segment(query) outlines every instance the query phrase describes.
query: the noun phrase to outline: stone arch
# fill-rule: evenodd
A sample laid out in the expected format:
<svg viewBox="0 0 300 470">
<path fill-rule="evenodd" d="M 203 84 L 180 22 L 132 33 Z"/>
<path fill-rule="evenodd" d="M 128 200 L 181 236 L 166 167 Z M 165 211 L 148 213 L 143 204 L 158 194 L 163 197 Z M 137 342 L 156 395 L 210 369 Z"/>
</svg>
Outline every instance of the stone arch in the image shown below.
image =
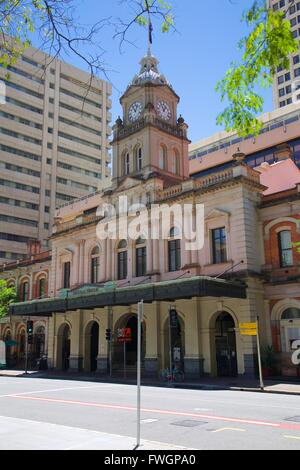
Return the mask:
<svg viewBox="0 0 300 470">
<path fill-rule="evenodd" d="M 18 364 L 23 364 L 25 360 L 26 348 L 26 325 L 22 322 L 18 327 L 16 331 L 16 336 L 15 336 L 17 344 L 16 347 L 16 357 Z"/>
<path fill-rule="evenodd" d="M 171 151 L 170 168 L 169 167 L 170 172 L 176 175 L 179 175 L 180 173 L 180 152 L 177 147 L 173 147 Z"/>
<path fill-rule="evenodd" d="M 70 365 L 69 361 L 71 349 L 71 324 L 67 321 L 63 322 L 58 329 L 57 336 L 57 359 L 56 361 L 57 365 L 57 369 L 64 370 L 68 370 Z"/>
<path fill-rule="evenodd" d="M 178 328 L 171 328 L 173 350 L 172 359 L 172 364 L 175 365 L 182 370 L 184 370 L 185 346 L 185 316 L 174 307 L 177 312 L 178 324 L 179 322 Z M 170 368 L 170 333 L 169 316 L 163 321 L 163 353 L 162 364 L 163 368 Z"/>
<path fill-rule="evenodd" d="M 34 279 L 34 284 L 35 288 L 34 297 L 38 298 L 42 298 L 48 295 L 48 273 L 47 271 L 43 271 L 36 274 L 36 275 Z M 41 292 L 41 287 L 42 287 L 40 283 L 41 280 L 45 280 L 44 292 L 45 293 Z"/>
<path fill-rule="evenodd" d="M 282 352 L 284 348 L 284 344 L 285 340 L 284 336 L 285 334 L 284 327 L 287 326 L 288 320 L 283 320 L 282 317 L 283 313 L 289 309 L 300 309 L 300 301 L 296 299 L 292 298 L 287 298 L 281 300 L 274 305 L 271 311 L 271 321 L 272 339 L 274 348 L 277 353 Z"/>
<path fill-rule="evenodd" d="M 168 163 L 168 151 L 167 147 L 164 143 L 160 143 L 159 148 L 159 168 L 162 170 L 167 171 Z"/>
<path fill-rule="evenodd" d="M 84 331 L 84 372 L 95 372 L 97 369 L 97 360 L 100 350 L 99 346 L 100 330 L 100 323 L 95 319 L 87 322 Z"/>
<path fill-rule="evenodd" d="M 33 352 L 36 359 L 40 359 L 46 352 L 46 326 L 42 322 L 38 322 L 38 323 L 34 325 L 34 335 Z"/>
<path fill-rule="evenodd" d="M 6 343 L 11 340 L 12 340 L 12 332 L 10 327 L 9 325 L 4 329 L 3 334 L 3 340 L 5 343 L 6 364 L 6 365 L 8 368 L 13 365 L 15 365 L 13 362 L 13 357 L 12 346 Z"/>
<path fill-rule="evenodd" d="M 130 157 L 130 153 L 129 149 L 124 149 L 121 155 L 121 174 L 122 176 L 126 176 L 130 174 L 130 162 L 131 158 Z"/>
<path fill-rule="evenodd" d="M 125 328 L 131 328 L 132 332 L 132 342 L 126 345 L 126 362 L 127 366 L 136 366 L 137 358 L 137 314 L 128 312 L 122 315 L 116 322 L 113 330 L 115 338 L 117 338 L 118 329 Z M 114 347 L 113 358 L 114 367 L 121 369 L 123 368 L 124 360 L 124 345 L 115 343 Z M 146 324 L 145 319 L 142 323 L 142 353 L 141 357 L 143 362 L 145 357 L 146 351 Z"/>
<path fill-rule="evenodd" d="M 28 283 L 27 299 L 29 300 L 30 298 L 31 284 L 31 280 L 29 275 L 23 275 L 19 280 L 19 296 L 21 301 L 26 300 L 24 297 L 25 293 L 24 284 Z"/>
<path fill-rule="evenodd" d="M 15 278 L 11 277 L 13 278 L 9 278 L 5 281 L 7 282 L 7 287 L 16 287 L 16 278 Z"/>
<path fill-rule="evenodd" d="M 134 148 L 133 152 L 134 158 L 134 167 L 135 171 L 141 171 L 141 170 L 143 166 L 143 147 L 141 143 L 137 143 Z"/>
<path fill-rule="evenodd" d="M 238 325 L 237 317 L 233 313 L 228 311 L 228 309 L 223 310 L 214 313 L 210 320 L 210 324 L 212 333 L 211 338 L 211 346 L 213 351 L 211 357 L 212 369 L 217 376 L 226 376 L 233 377 L 237 376 L 238 370 L 237 343 L 236 329 Z"/>
<path fill-rule="evenodd" d="M 297 226 L 297 230 L 299 234 L 300 232 L 300 219 L 298 220 L 292 217 L 282 217 L 269 222 L 264 228 L 264 233 L 265 239 L 269 239 L 271 229 L 275 226 L 282 223 L 283 224 L 287 222 L 289 222 L 294 224 Z"/>
<path fill-rule="evenodd" d="M 284 313 L 284 311 L 290 308 L 295 308 L 300 309 L 300 301 L 296 299 L 291 298 L 287 298 L 287 299 L 280 300 L 280 301 L 276 303 L 272 309 L 271 314 L 271 322 L 273 322 L 280 321 L 283 313 Z"/>
</svg>

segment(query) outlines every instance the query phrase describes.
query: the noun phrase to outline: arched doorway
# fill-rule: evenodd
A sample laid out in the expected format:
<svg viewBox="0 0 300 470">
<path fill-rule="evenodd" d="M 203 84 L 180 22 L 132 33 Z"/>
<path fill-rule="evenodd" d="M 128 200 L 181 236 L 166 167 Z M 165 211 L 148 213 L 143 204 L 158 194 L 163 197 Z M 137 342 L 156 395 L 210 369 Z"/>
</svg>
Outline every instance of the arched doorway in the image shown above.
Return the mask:
<svg viewBox="0 0 300 470">
<path fill-rule="evenodd" d="M 34 337 L 34 359 L 37 360 L 41 358 L 44 353 L 45 355 L 45 328 L 44 326 L 40 326 L 36 329 Z"/>
<path fill-rule="evenodd" d="M 115 337 L 117 338 L 119 329 L 127 328 L 131 330 L 131 341 L 124 344 L 119 342 L 114 343 L 114 366 L 120 369 L 124 367 L 124 351 L 126 348 L 125 356 L 126 362 L 126 366 L 136 367 L 137 361 L 137 323 L 137 315 L 130 315 L 123 318 L 117 323 L 115 333 Z M 144 361 L 145 353 L 145 326 L 142 322 L 141 335 L 141 342 L 142 346 L 141 357 L 142 362 Z"/>
<path fill-rule="evenodd" d="M 13 363 L 12 352 L 12 348 L 11 344 L 12 339 L 11 332 L 8 328 L 5 333 L 4 335 L 4 339 L 6 351 L 6 365 L 8 368 L 14 365 Z"/>
<path fill-rule="evenodd" d="M 237 376 L 237 356 L 236 341 L 235 324 L 234 320 L 231 315 L 226 312 L 221 312 L 216 320 L 215 329 L 215 345 L 216 353 L 217 371 L 217 375 L 221 377 L 233 377 Z"/>
<path fill-rule="evenodd" d="M 179 316 L 177 311 L 177 323 L 172 324 L 170 329 L 170 322 L 169 318 L 166 320 L 164 328 L 164 353 L 163 368 L 170 368 L 170 338 L 171 336 L 172 352 L 172 365 L 175 366 L 184 372 L 185 345 L 185 325 L 183 321 Z"/>
<path fill-rule="evenodd" d="M 71 346 L 71 332 L 69 324 L 64 324 L 60 326 L 58 333 L 57 354 L 57 368 L 63 370 L 69 370 L 69 362 Z"/>
<path fill-rule="evenodd" d="M 85 331 L 85 344 L 84 367 L 85 372 L 95 372 L 97 369 L 97 361 L 99 349 L 99 324 L 95 321 L 88 324 Z"/>
<path fill-rule="evenodd" d="M 17 362 L 19 366 L 23 366 L 25 364 L 26 346 L 26 336 L 25 329 L 22 327 L 19 332 L 17 338 L 17 344 L 18 342 L 17 351 Z"/>
</svg>

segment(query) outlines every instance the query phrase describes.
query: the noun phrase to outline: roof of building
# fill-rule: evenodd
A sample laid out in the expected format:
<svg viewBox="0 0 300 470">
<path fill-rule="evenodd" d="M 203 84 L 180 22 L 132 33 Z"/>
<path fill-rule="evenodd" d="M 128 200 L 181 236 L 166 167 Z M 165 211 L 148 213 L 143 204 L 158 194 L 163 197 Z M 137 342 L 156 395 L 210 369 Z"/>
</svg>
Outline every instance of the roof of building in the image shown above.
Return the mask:
<svg viewBox="0 0 300 470">
<path fill-rule="evenodd" d="M 147 53 L 140 62 L 141 66 L 140 72 L 134 78 L 129 86 L 135 85 L 136 86 L 140 86 L 149 83 L 157 85 L 166 85 L 171 86 L 169 82 L 164 75 L 160 73 L 157 66 L 159 62 L 152 54 L 150 48 Z"/>
<path fill-rule="evenodd" d="M 260 180 L 261 184 L 269 188 L 262 194 L 265 196 L 282 192 L 292 189 L 296 188 L 299 183 L 300 185 L 300 171 L 294 162 L 290 159 L 286 159 L 275 163 L 271 165 L 265 162 L 260 166 L 255 169 L 261 173 Z"/>
</svg>

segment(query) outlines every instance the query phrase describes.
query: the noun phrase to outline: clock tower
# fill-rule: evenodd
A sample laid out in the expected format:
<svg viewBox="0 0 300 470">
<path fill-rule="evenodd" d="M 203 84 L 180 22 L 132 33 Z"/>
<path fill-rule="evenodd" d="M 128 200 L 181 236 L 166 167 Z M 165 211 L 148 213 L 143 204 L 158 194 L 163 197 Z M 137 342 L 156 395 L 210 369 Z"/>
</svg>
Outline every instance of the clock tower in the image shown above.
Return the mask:
<svg viewBox="0 0 300 470">
<path fill-rule="evenodd" d="M 119 117 L 113 128 L 113 184 L 118 184 L 127 177 L 145 180 L 155 177 L 162 179 L 165 187 L 181 182 L 189 177 L 188 146 L 190 142 L 187 137 L 188 127 L 183 118 L 177 116 L 177 109 L 180 99 L 166 78 L 158 71 L 158 60 L 152 55 L 150 47 L 147 54 L 140 62 L 141 66 L 139 74 L 135 76 L 120 100 L 123 110 L 123 118 Z"/>
</svg>

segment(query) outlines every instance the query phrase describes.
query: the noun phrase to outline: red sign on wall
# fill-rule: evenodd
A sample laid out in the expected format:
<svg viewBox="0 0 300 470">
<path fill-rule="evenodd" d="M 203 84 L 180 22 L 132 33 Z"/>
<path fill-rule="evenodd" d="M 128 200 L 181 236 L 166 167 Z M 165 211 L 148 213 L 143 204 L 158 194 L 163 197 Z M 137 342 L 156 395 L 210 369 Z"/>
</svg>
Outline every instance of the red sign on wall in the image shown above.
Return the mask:
<svg viewBox="0 0 300 470">
<path fill-rule="evenodd" d="M 131 332 L 131 328 L 122 328 L 117 330 L 117 342 L 120 343 L 130 343 L 132 340 Z"/>
</svg>

